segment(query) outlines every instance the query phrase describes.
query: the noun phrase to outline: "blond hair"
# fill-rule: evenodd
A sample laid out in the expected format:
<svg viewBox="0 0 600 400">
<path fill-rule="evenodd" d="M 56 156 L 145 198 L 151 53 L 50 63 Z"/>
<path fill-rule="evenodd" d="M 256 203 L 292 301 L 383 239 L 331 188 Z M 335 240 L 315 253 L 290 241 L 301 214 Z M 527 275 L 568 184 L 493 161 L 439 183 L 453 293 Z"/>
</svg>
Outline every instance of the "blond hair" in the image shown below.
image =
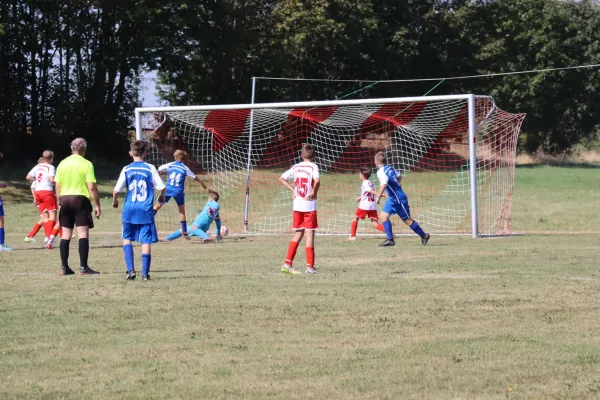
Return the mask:
<svg viewBox="0 0 600 400">
<path fill-rule="evenodd" d="M 54 154 L 53 152 L 49 150 L 45 150 L 42 155 L 41 159 L 50 164 L 51 164 L 54 159 Z"/>
<path fill-rule="evenodd" d="M 375 154 L 375 162 L 385 165 L 387 163 L 387 159 L 385 154 L 383 152 L 379 152 Z"/>
<path fill-rule="evenodd" d="M 176 150 L 174 153 L 174 159 L 177 161 L 181 161 L 185 160 L 185 159 L 187 155 L 185 151 L 180 150 Z"/>
</svg>

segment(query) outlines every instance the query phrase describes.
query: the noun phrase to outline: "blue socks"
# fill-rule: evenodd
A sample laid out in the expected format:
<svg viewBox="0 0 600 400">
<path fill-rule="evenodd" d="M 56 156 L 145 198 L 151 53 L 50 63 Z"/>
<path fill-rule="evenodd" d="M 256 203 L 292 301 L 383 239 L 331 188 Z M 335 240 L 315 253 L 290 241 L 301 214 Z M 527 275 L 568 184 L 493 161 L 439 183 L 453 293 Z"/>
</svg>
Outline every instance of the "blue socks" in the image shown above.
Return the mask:
<svg viewBox="0 0 600 400">
<path fill-rule="evenodd" d="M 127 269 L 128 272 L 134 270 L 134 253 L 132 244 L 127 244 L 123 246 L 124 256 Z"/>
<path fill-rule="evenodd" d="M 422 238 L 425 236 L 425 232 L 422 229 L 417 222 L 418 221 L 412 221 L 414 222 L 410 225 L 410 229 L 411 229 L 418 235 Z"/>
<path fill-rule="evenodd" d="M 123 248 L 127 270 L 129 272 L 134 270 L 134 253 L 132 244 L 125 244 Z M 151 254 L 142 253 L 141 258 L 142 256 L 142 275 L 145 276 L 149 275 L 150 268 L 151 262 Z"/>
<path fill-rule="evenodd" d="M 0 245 L 3 245 L 5 241 L 5 232 L 4 228 L 0 228 Z"/>
<path fill-rule="evenodd" d="M 208 237 L 208 235 L 204 231 L 199 228 L 196 229 L 189 234 L 192 235 L 200 237 L 202 239 L 207 239 Z"/>
<path fill-rule="evenodd" d="M 166 237 L 166 240 L 171 241 L 180 238 L 182 235 L 181 231 L 178 230 L 170 234 Z"/>
<path fill-rule="evenodd" d="M 389 220 L 382 223 L 383 226 L 386 234 L 387 239 L 392 240 L 394 240 L 394 238 L 392 230 L 392 224 L 390 220 Z"/>
<path fill-rule="evenodd" d="M 151 262 L 151 254 L 146 254 L 142 253 L 142 276 L 146 276 L 149 275 L 150 268 Z"/>
<path fill-rule="evenodd" d="M 187 222 L 185 221 L 181 221 L 181 226 L 182 232 L 188 233 L 187 232 Z"/>
</svg>

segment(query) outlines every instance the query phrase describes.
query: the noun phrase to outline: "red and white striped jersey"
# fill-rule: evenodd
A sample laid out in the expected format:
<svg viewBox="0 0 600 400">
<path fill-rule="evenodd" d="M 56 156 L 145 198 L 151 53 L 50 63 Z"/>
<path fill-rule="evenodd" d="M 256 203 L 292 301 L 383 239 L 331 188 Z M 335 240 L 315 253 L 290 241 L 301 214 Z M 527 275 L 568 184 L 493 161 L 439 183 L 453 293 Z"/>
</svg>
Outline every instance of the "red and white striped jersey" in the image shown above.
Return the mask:
<svg viewBox="0 0 600 400">
<path fill-rule="evenodd" d="M 34 176 L 35 187 L 35 191 L 53 191 L 54 187 L 53 183 L 48 179 L 55 176 L 55 167 L 49 164 L 45 163 L 40 163 L 33 168 L 28 175 Z"/>
<path fill-rule="evenodd" d="M 286 180 L 293 179 L 294 195 L 293 210 L 296 211 L 305 212 L 316 211 L 316 200 L 305 200 L 305 197 L 311 193 L 315 184 L 314 179 L 320 179 L 318 166 L 311 162 L 304 161 L 297 164 L 281 175 Z"/>
<path fill-rule="evenodd" d="M 374 184 L 369 180 L 363 180 L 361 187 L 361 199 L 359 205 L 359 209 L 366 210 L 377 210 L 377 205 L 375 201 L 375 195 L 369 192 L 374 189 Z"/>
</svg>

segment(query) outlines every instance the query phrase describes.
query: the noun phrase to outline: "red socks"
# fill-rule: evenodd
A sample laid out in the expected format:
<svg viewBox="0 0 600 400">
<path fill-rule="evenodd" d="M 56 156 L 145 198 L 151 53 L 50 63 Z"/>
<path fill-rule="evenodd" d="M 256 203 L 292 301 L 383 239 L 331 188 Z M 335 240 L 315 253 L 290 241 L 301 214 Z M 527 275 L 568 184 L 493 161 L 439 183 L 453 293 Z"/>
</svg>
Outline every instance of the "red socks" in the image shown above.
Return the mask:
<svg viewBox="0 0 600 400">
<path fill-rule="evenodd" d="M 48 239 L 51 235 L 55 224 L 55 221 L 48 221 L 44 223 L 44 229 L 45 235 Z"/>
<path fill-rule="evenodd" d="M 53 228 L 51 235 L 52 237 L 56 237 L 58 234 L 60 230 L 61 232 L 62 228 L 59 226 L 58 228 L 56 227 Z M 62 238 L 62 235 L 61 236 Z"/>
<path fill-rule="evenodd" d="M 30 232 L 27 236 L 29 238 L 33 238 L 38 233 L 41 228 L 41 225 L 37 223 L 36 223 Z"/>
<path fill-rule="evenodd" d="M 351 227 L 351 237 L 355 237 L 356 235 L 358 224 L 358 220 L 357 222 L 356 220 L 352 222 Z"/>
<path fill-rule="evenodd" d="M 307 265 L 314 268 L 315 258 L 315 256 L 314 247 L 307 247 L 305 248 L 306 252 Z"/>
<path fill-rule="evenodd" d="M 291 266 L 295 257 L 299 244 L 299 242 L 290 241 L 286 257 L 285 264 Z M 314 267 L 315 260 L 315 256 L 314 247 L 306 247 L 306 262 L 309 267 Z"/>
<path fill-rule="evenodd" d="M 290 241 L 287 254 L 286 256 L 285 263 L 286 264 L 291 266 L 295 257 L 297 249 L 299 245 L 299 242 Z"/>
<path fill-rule="evenodd" d="M 356 235 L 358 224 L 358 222 L 357 221 L 353 221 L 351 225 L 351 237 L 355 237 Z M 380 223 L 379 222 L 375 228 L 382 232 L 385 232 L 383 225 Z"/>
</svg>

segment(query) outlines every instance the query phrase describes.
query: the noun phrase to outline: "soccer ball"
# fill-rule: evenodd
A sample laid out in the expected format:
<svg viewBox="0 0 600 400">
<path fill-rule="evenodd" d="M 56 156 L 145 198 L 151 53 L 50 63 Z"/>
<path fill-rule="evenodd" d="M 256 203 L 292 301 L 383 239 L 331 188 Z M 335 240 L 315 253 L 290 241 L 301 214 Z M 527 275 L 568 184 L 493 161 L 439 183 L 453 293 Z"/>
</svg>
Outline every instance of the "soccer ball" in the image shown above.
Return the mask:
<svg viewBox="0 0 600 400">
<path fill-rule="evenodd" d="M 221 226 L 221 228 L 220 232 L 221 236 L 227 236 L 229 233 L 229 229 L 225 226 Z"/>
</svg>

